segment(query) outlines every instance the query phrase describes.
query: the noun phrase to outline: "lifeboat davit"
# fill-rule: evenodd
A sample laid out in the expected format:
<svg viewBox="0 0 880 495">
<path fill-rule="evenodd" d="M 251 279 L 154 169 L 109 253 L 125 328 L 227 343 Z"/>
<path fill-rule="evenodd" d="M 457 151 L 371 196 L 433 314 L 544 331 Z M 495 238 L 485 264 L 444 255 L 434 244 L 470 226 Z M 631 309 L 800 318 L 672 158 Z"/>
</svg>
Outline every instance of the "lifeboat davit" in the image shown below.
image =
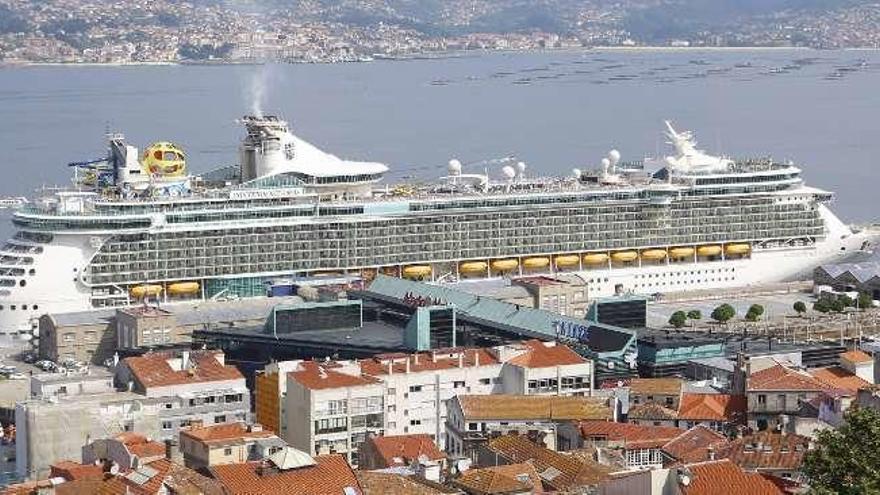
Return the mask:
<svg viewBox="0 0 880 495">
<path fill-rule="evenodd" d="M 751 250 L 751 245 L 744 243 L 739 243 L 735 244 L 728 244 L 725 248 L 725 253 L 729 255 L 743 255 L 748 254 Z"/>
<path fill-rule="evenodd" d="M 663 249 L 650 249 L 642 251 L 641 256 L 643 260 L 654 261 L 664 260 L 667 256 L 667 252 Z"/>
<path fill-rule="evenodd" d="M 676 247 L 678 248 L 673 248 L 669 250 L 669 255 L 671 258 L 678 259 L 690 257 L 694 255 L 695 250 L 691 247 Z"/>
<path fill-rule="evenodd" d="M 200 284 L 197 282 L 176 282 L 178 283 L 173 283 L 168 286 L 168 293 L 171 295 L 186 295 L 191 294 L 198 293 L 200 289 Z"/>
<path fill-rule="evenodd" d="M 411 265 L 403 268 L 403 276 L 407 278 L 423 278 L 432 274 L 432 270 L 431 266 L 427 265 Z"/>
<path fill-rule="evenodd" d="M 705 246 L 700 246 L 697 250 L 697 255 L 704 257 L 719 256 L 722 252 L 722 247 L 718 245 L 707 245 Z"/>
<path fill-rule="evenodd" d="M 160 295 L 163 291 L 163 287 L 161 285 L 151 284 L 142 285 L 136 286 L 130 289 L 130 295 L 137 299 L 141 299 L 145 297 L 156 296 Z"/>
<path fill-rule="evenodd" d="M 618 262 L 625 263 L 634 261 L 638 259 L 639 255 L 637 251 L 622 251 L 611 254 L 612 260 Z"/>
<path fill-rule="evenodd" d="M 604 253 L 591 253 L 583 256 L 584 263 L 593 265 L 605 263 L 607 262 L 609 258 L 608 254 Z"/>
<path fill-rule="evenodd" d="M 528 269 L 537 269 L 547 267 L 550 263 L 549 258 L 543 257 L 532 257 L 523 259 L 523 266 Z"/>
<path fill-rule="evenodd" d="M 468 262 L 462 262 L 459 266 L 459 272 L 466 274 L 476 274 L 481 273 L 485 274 L 489 263 L 482 261 L 470 261 Z"/>
<path fill-rule="evenodd" d="M 580 257 L 577 255 L 559 255 L 561 256 L 556 256 L 554 260 L 557 267 L 566 267 L 577 266 L 580 262 Z"/>
<path fill-rule="evenodd" d="M 492 269 L 498 271 L 507 271 L 512 270 L 518 267 L 519 263 L 516 259 L 502 259 L 498 260 L 492 261 L 491 266 Z"/>
</svg>

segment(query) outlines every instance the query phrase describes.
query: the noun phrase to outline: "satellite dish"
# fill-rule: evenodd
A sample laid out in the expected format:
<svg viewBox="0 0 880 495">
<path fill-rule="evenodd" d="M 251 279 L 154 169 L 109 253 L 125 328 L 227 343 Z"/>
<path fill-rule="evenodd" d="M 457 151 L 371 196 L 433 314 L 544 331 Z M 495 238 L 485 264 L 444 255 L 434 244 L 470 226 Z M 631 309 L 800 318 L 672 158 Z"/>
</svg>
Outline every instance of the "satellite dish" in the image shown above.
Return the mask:
<svg viewBox="0 0 880 495">
<path fill-rule="evenodd" d="M 582 172 L 579 168 L 576 168 L 572 169 L 572 174 L 574 178 L 579 179 L 581 178 Z"/>
<path fill-rule="evenodd" d="M 456 159 L 451 159 L 448 163 L 448 170 L 451 175 L 460 175 L 462 169 L 462 165 L 460 161 Z"/>
<path fill-rule="evenodd" d="M 525 172 L 526 168 L 526 164 L 524 162 L 520 161 L 516 163 L 516 168 L 519 174 L 521 175 Z"/>
<path fill-rule="evenodd" d="M 508 179 L 512 179 L 516 176 L 516 172 L 514 168 L 511 166 L 507 165 L 502 168 L 502 172 L 504 176 Z"/>
<path fill-rule="evenodd" d="M 617 165 L 621 159 L 621 155 L 619 151 L 615 149 L 612 149 L 608 154 L 608 158 L 612 166 Z"/>
</svg>

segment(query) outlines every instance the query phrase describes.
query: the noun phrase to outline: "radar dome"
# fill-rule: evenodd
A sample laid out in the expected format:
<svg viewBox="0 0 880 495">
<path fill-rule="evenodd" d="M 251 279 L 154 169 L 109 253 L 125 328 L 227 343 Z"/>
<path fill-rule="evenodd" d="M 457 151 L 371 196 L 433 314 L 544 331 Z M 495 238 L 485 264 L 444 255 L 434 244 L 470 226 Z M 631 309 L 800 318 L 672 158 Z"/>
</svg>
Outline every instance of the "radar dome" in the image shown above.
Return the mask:
<svg viewBox="0 0 880 495">
<path fill-rule="evenodd" d="M 607 170 L 610 165 L 611 165 L 611 161 L 607 158 L 603 158 L 601 161 L 602 168 Z"/>
<path fill-rule="evenodd" d="M 612 149 L 608 154 L 608 158 L 610 161 L 611 165 L 615 165 L 620 162 L 621 156 L 621 155 L 619 151 L 615 149 Z"/>
<path fill-rule="evenodd" d="M 462 165 L 460 161 L 456 159 L 451 159 L 448 163 L 448 170 L 451 175 L 460 175 L 462 169 Z"/>
<path fill-rule="evenodd" d="M 502 172 L 504 176 L 508 179 L 512 179 L 516 176 L 516 172 L 514 168 L 511 166 L 507 165 L 502 168 Z"/>
<path fill-rule="evenodd" d="M 169 176 L 180 176 L 184 174 L 186 169 L 185 156 L 181 148 L 174 144 L 169 142 L 156 142 L 147 147 L 144 151 L 142 159 L 142 167 L 145 172 L 152 175 Z"/>
<path fill-rule="evenodd" d="M 572 168 L 572 176 L 577 179 L 580 179 L 582 175 L 582 171 L 578 168 L 574 168 L 573 170 Z"/>
<path fill-rule="evenodd" d="M 517 171 L 521 174 L 525 172 L 526 168 L 526 164 L 524 162 L 520 161 L 516 163 L 516 167 Z"/>
</svg>

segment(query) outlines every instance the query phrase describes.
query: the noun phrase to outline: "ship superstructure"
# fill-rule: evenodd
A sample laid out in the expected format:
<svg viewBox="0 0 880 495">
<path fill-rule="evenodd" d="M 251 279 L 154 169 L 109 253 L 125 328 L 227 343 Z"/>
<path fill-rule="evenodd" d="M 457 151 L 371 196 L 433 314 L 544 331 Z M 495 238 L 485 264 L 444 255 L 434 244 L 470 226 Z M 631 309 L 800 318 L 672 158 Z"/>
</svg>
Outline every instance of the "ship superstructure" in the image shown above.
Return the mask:
<svg viewBox="0 0 880 495">
<path fill-rule="evenodd" d="M 385 186 L 379 184 L 388 168 L 380 163 L 347 161 L 322 151 L 291 133 L 287 123 L 275 117 L 244 117 L 246 135 L 240 148 L 240 164 L 197 176 L 186 175 L 183 151 L 171 143 L 156 143 L 141 156 L 119 136 L 111 136 L 107 159 L 77 164 L 78 186 L 33 201 L 17 210 L 12 219 L 19 232 L 3 246 L 0 261 L 0 330 L 28 333 L 39 314 L 132 304 L 148 297 L 165 301 L 265 295 L 268 283 L 279 278 L 333 274 L 357 275 L 369 279 L 377 273 L 434 281 L 455 281 L 566 271 L 582 274 L 591 296 L 605 296 L 621 289 L 642 293 L 733 287 L 799 278 L 818 264 L 850 256 L 868 248 L 869 235 L 849 229 L 826 206 L 833 194 L 804 185 L 799 167 L 767 159 L 735 160 L 698 151 L 692 135 L 666 128 L 676 154 L 659 161 L 623 164 L 614 150 L 597 170 L 559 178 L 528 177 L 524 164 L 505 159 L 497 181 L 488 173 L 465 173 L 460 162 L 451 160 L 447 174 L 436 184 Z"/>
</svg>

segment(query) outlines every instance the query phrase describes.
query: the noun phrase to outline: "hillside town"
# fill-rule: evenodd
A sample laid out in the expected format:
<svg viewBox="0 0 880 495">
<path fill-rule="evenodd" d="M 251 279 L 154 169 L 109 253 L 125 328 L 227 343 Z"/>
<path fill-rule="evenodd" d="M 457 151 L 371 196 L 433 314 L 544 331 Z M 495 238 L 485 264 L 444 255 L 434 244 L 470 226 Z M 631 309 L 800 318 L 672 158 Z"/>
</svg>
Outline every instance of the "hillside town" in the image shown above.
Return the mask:
<svg viewBox="0 0 880 495">
<path fill-rule="evenodd" d="M 0 370 L 0 469 L 4 472 L 4 494 L 804 494 L 811 486 L 807 464 L 821 436 L 846 426 L 854 411 L 880 411 L 880 344 L 864 336 L 876 330 L 874 296 L 880 265 L 827 265 L 816 270 L 813 294 L 794 286 L 770 298 L 814 299 L 812 310 L 797 303 L 783 318 L 811 321 L 814 331 L 792 325 L 788 337 L 759 325 L 762 314 L 753 306 L 743 318 L 713 310 L 714 325 L 679 325 L 674 316 L 666 326 L 649 319 L 650 297 L 622 294 L 613 297 L 591 297 L 587 280 L 567 274 L 512 277 L 508 285 L 488 292 L 378 275 L 372 280 L 323 275 L 271 287 L 269 297 L 163 304 L 159 300 L 117 309 L 43 315 L 31 350 L 7 355 Z M 822 339 L 820 330 L 833 328 L 836 308 L 863 323 Z M 669 308 L 707 303 L 698 299 L 665 303 Z"/>
<path fill-rule="evenodd" d="M 538 16 L 525 15 L 501 0 L 443 2 L 441 9 L 411 12 L 392 1 L 358 0 L 343 8 L 329 8 L 321 2 L 265 2 L 265 6 L 221 2 L 121 1 L 110 4 L 85 0 L 1 0 L 0 5 L 0 63 L 170 63 L 189 62 L 248 63 L 270 61 L 297 62 L 350 62 L 389 58 L 447 54 L 470 50 L 537 50 L 593 47 L 686 46 L 706 47 L 749 46 L 835 48 L 877 48 L 880 44 L 880 6 L 859 2 L 827 12 L 783 11 L 737 22 L 697 27 L 660 29 L 652 18 L 657 14 L 638 1 L 607 5 L 600 2 L 559 2 L 555 9 Z"/>
</svg>

